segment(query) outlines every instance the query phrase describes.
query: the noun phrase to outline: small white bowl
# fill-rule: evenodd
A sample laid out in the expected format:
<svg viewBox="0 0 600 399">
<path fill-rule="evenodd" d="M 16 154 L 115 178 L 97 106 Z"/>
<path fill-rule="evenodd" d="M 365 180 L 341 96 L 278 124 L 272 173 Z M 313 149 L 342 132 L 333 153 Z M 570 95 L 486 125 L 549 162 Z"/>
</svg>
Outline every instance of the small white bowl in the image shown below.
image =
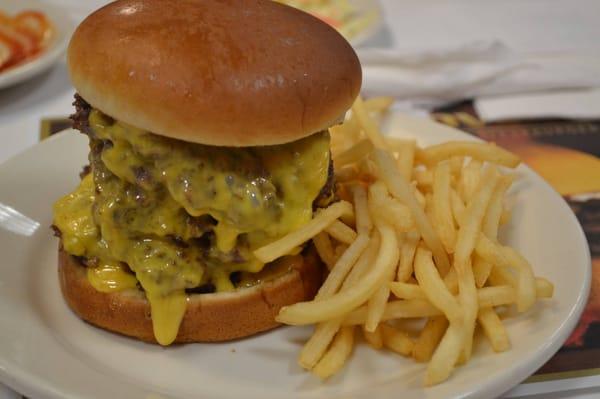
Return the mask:
<svg viewBox="0 0 600 399">
<path fill-rule="evenodd" d="M 75 27 L 75 23 L 69 18 L 65 10 L 52 5 L 35 0 L 0 0 L 0 10 L 9 15 L 13 15 L 23 10 L 29 9 L 43 12 L 51 21 L 55 29 L 55 33 L 49 45 L 42 53 L 31 60 L 7 70 L 0 72 L 0 89 L 17 84 L 33 77 L 41 73 L 46 70 L 56 62 L 63 54 L 68 44 L 69 39 Z"/>
</svg>

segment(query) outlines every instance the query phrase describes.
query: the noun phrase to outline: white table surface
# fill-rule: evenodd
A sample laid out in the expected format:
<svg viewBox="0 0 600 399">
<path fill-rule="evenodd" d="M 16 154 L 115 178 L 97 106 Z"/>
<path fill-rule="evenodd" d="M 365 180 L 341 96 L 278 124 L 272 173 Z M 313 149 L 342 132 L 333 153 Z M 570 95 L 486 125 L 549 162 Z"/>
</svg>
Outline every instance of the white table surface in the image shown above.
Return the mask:
<svg viewBox="0 0 600 399">
<path fill-rule="evenodd" d="M 499 38 L 521 51 L 558 51 L 570 46 L 582 51 L 599 51 L 600 25 L 598 21 L 599 14 L 589 10 L 599 10 L 597 0 L 579 0 L 567 2 L 521 0 L 489 1 L 455 0 L 451 3 L 444 0 L 381 0 L 387 27 L 371 44 L 379 46 L 392 46 L 408 50 L 423 47 L 439 47 L 473 39 L 475 33 L 482 39 Z M 74 90 L 70 84 L 64 59 L 47 72 L 25 83 L 0 91 L 0 163 L 38 142 L 41 118 L 62 117 L 71 114 Z M 508 397 L 518 397 L 558 399 L 585 398 L 600 398 L 600 377 L 587 377 L 576 379 L 521 385 L 509 393 Z M 64 6 L 74 20 L 79 21 L 92 10 L 107 2 L 103 0 L 45 0 L 56 5 Z M 0 385 L 0 399 L 16 398 L 20 396 Z M 569 4 L 569 12 L 564 12 L 565 7 L 555 7 L 555 4 Z M 508 20 L 516 29 L 504 30 Z M 578 30 L 568 29 L 573 26 L 580 26 Z M 440 35 L 440 24 L 445 33 Z M 561 392 L 548 393 L 557 390 Z"/>
</svg>

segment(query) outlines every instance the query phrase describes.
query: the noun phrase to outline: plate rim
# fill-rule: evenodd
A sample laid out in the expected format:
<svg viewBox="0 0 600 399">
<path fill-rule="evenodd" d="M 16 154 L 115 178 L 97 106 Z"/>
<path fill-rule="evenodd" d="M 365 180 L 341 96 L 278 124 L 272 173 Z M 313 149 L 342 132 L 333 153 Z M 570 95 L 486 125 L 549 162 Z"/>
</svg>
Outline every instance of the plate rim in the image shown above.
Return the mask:
<svg viewBox="0 0 600 399">
<path fill-rule="evenodd" d="M 592 259 L 588 243 L 580 223 L 571 211 L 569 216 L 576 226 L 577 230 L 578 240 L 587 249 L 584 254 L 585 265 L 581 264 L 584 272 L 583 284 L 577 296 L 577 300 L 570 309 L 568 316 L 561 323 L 548 339 L 549 343 L 539 350 L 531 354 L 530 358 L 516 362 L 514 367 L 502 371 L 495 379 L 474 385 L 477 389 L 464 390 L 460 398 L 475 398 L 481 395 L 499 395 L 518 385 L 521 381 L 529 376 L 557 352 L 576 326 L 587 303 L 591 286 Z M 0 367 L 0 381 L 13 389 L 32 397 L 65 398 L 76 397 L 74 393 L 63 386 L 58 387 L 42 378 L 33 377 L 24 369 L 13 364 L 8 367 Z M 38 150 L 51 142 L 61 140 L 74 130 L 68 129 L 30 147 L 0 164 L 0 169 L 10 167 L 21 158 L 31 151 Z M 549 192 L 560 200 L 561 206 L 570 209 L 565 199 L 554 190 L 544 179 L 528 166 L 523 164 L 521 167 L 525 168 L 530 175 Z M 479 138 L 430 120 L 422 120 L 428 124 L 434 124 L 443 129 L 451 130 L 454 135 L 459 135 L 461 139 L 475 141 L 484 141 Z M 514 382 L 514 374 L 520 374 L 519 382 Z M 408 117 L 418 120 L 419 118 Z"/>
</svg>

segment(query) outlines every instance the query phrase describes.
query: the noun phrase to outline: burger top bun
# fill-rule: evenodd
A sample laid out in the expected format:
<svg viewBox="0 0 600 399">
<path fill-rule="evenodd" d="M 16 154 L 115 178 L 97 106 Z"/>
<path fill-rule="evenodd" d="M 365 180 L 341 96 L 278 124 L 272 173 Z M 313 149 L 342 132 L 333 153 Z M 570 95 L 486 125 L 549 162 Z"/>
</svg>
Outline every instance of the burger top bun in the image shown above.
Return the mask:
<svg viewBox="0 0 600 399">
<path fill-rule="evenodd" d="M 120 0 L 112 3 L 93 13 L 82 22 L 72 37 L 68 51 L 68 65 L 72 81 L 79 94 L 90 104 L 113 118 L 156 134 L 201 144 L 236 147 L 280 144 L 300 139 L 329 127 L 340 119 L 358 94 L 361 84 L 361 70 L 358 58 L 352 48 L 338 32 L 315 17 L 290 7 L 267 0 Z"/>
</svg>

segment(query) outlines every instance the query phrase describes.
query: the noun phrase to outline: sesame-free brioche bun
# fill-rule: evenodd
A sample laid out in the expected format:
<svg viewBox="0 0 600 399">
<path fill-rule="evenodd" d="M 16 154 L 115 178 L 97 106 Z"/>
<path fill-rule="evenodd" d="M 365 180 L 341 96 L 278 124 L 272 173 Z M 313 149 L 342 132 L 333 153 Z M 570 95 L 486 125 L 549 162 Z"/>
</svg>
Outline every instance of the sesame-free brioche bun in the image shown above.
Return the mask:
<svg viewBox="0 0 600 399">
<path fill-rule="evenodd" d="M 313 251 L 308 251 L 303 258 L 303 262 L 294 265 L 291 271 L 276 279 L 248 288 L 239 289 L 232 292 L 189 295 L 186 310 L 174 343 L 225 341 L 244 337 L 275 328 L 279 325 L 274 319 L 281 307 L 313 298 L 322 282 L 322 265 Z M 86 267 L 75 258 L 63 251 L 61 246 L 59 250 L 59 277 L 62 293 L 69 307 L 82 319 L 101 328 L 152 343 L 157 343 L 154 336 L 149 303 L 143 291 L 137 289 L 108 293 L 99 292 L 88 282 Z"/>
<path fill-rule="evenodd" d="M 119 0 L 99 9 L 84 20 L 75 31 L 68 48 L 68 65 L 72 82 L 79 94 L 94 107 L 115 119 L 157 134 L 196 143 L 221 146 L 250 146 L 279 144 L 297 140 L 327 128 L 341 119 L 358 94 L 361 84 L 361 70 L 358 58 L 350 45 L 336 30 L 309 14 L 269 0 Z"/>
</svg>

